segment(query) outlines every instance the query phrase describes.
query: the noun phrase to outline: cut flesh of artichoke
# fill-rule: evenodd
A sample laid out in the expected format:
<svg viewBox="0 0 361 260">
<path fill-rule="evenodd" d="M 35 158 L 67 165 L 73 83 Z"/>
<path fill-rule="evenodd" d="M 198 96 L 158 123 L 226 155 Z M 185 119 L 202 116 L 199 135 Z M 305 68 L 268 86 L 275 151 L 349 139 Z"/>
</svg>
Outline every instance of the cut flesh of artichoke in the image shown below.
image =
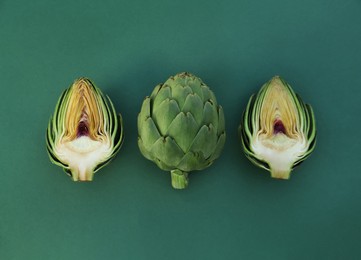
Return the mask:
<svg viewBox="0 0 361 260">
<path fill-rule="evenodd" d="M 243 147 L 247 157 L 255 164 L 267 170 L 271 171 L 271 176 L 275 178 L 288 179 L 292 169 L 309 156 L 315 147 L 316 133 L 315 123 L 312 109 L 309 105 L 305 105 L 301 99 L 296 95 L 288 84 L 279 77 L 275 77 L 262 87 L 257 96 L 252 96 L 243 117 L 243 121 L 240 129 Z"/>
<path fill-rule="evenodd" d="M 47 135 L 47 146 L 50 157 L 54 163 L 64 168 L 72 177 L 74 181 L 91 181 L 94 173 L 105 165 L 113 158 L 120 148 L 123 138 L 121 116 L 116 114 L 115 110 L 109 98 L 105 98 L 99 89 L 93 85 L 91 81 L 85 78 L 80 78 L 74 82 L 72 86 L 64 92 L 59 100 L 55 110 L 54 117 L 50 118 Z"/>
</svg>

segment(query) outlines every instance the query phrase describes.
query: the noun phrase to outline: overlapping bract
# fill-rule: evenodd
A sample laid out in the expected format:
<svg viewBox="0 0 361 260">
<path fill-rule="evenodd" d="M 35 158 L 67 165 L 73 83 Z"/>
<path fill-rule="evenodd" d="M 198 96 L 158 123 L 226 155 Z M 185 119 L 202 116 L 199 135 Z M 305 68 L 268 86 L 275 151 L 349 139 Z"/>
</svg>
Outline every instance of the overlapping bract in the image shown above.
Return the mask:
<svg viewBox="0 0 361 260">
<path fill-rule="evenodd" d="M 104 96 L 100 89 L 95 86 L 88 78 L 79 78 L 67 89 L 62 94 L 57 103 L 54 114 L 49 121 L 46 138 L 48 154 L 52 162 L 61 167 L 71 176 L 74 181 L 92 181 L 94 173 L 109 163 L 119 150 L 123 140 L 123 133 L 122 118 L 120 114 L 117 114 L 111 101 L 108 96 Z"/>
<path fill-rule="evenodd" d="M 275 178 L 288 179 L 291 171 L 311 154 L 315 147 L 316 141 L 316 128 L 314 114 L 311 106 L 304 103 L 301 99 L 284 80 L 277 76 L 262 86 L 258 94 L 252 96 L 249 101 L 246 109 L 243 114 L 243 118 L 239 130 L 242 142 L 242 146 L 246 156 L 256 165 L 271 172 L 271 176 Z"/>
<path fill-rule="evenodd" d="M 188 181 L 187 175 L 189 171 L 197 170 L 201 170 L 211 165 L 214 160 L 219 157 L 226 139 L 224 116 L 222 107 L 217 105 L 216 99 L 212 91 L 198 78 L 188 73 L 182 73 L 170 78 L 164 83 L 157 86 L 149 97 L 145 97 L 138 119 L 138 134 L 139 132 L 138 144 L 141 152 L 146 158 L 155 162 L 162 170 L 171 171 L 172 181 L 173 188 L 186 188 Z"/>
</svg>

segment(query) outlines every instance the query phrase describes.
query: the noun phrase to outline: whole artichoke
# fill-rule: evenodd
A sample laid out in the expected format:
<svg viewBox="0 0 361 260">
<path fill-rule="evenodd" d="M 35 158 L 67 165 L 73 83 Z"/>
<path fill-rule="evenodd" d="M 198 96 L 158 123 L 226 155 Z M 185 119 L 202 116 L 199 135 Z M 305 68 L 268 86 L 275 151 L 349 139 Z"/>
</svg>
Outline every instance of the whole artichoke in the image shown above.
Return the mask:
<svg viewBox="0 0 361 260">
<path fill-rule="evenodd" d="M 71 176 L 74 181 L 91 181 L 95 172 L 109 163 L 119 150 L 123 140 L 122 116 L 117 114 L 109 97 L 103 95 L 100 89 L 95 86 L 88 78 L 79 78 L 67 89 L 62 94 L 57 103 L 54 114 L 49 121 L 46 138 L 49 157 L 53 163 L 63 168 L 67 174 Z"/>
<path fill-rule="evenodd" d="M 182 189 L 188 186 L 188 172 L 195 170 L 201 170 L 211 165 L 215 159 L 219 157 L 225 142 L 226 137 L 224 116 L 222 107 L 217 105 L 216 99 L 212 91 L 204 84 L 200 78 L 188 73 L 181 73 L 169 78 L 164 84 L 158 84 L 150 96 L 145 98 L 140 112 L 138 116 L 138 143 L 141 153 L 148 159 L 153 161 L 163 170 L 171 172 L 172 186 L 177 189 Z"/>
<path fill-rule="evenodd" d="M 277 76 L 262 86 L 257 95 L 252 95 L 244 112 L 242 121 L 239 130 L 242 142 L 242 146 L 245 154 L 254 164 L 271 172 L 272 178 L 288 179 L 292 170 L 308 157 L 315 148 L 316 140 L 316 128 L 314 114 L 311 106 L 304 103 L 301 99 L 284 80 Z"/>
</svg>

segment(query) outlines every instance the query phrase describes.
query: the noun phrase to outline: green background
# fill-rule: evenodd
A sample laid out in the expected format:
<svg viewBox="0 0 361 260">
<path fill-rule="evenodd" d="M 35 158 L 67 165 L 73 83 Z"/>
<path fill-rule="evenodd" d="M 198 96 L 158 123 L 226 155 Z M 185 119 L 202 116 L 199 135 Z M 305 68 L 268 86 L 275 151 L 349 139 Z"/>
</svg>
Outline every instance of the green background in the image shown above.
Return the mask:
<svg viewBox="0 0 361 260">
<path fill-rule="evenodd" d="M 193 0 L 157 1 L 134 0 L 130 1 L 4 1 L 0 2 L 0 117 L 1 174 L 0 179 L 0 259 L 9 259 L 361 259 L 361 169 L 360 165 L 361 61 L 361 1 L 354 0 L 197 1 Z M 222 155 L 209 169 L 191 174 L 189 189 L 181 191 L 172 190 L 170 183 L 170 175 L 143 158 L 138 149 L 136 120 L 143 98 L 168 77 L 182 71 L 189 71 L 200 77 L 211 87 L 225 111 L 228 138 Z M 73 183 L 60 168 L 50 163 L 45 148 L 45 131 L 49 118 L 62 91 L 80 76 L 88 76 L 112 99 L 116 108 L 124 117 L 125 142 L 117 157 L 111 164 L 97 173 L 92 183 Z M 277 74 L 283 76 L 315 111 L 318 129 L 318 143 L 313 155 L 294 171 L 289 182 L 271 179 L 268 172 L 253 166 L 242 153 L 237 134 L 241 114 L 251 94 L 257 91 L 262 84 Z"/>
</svg>

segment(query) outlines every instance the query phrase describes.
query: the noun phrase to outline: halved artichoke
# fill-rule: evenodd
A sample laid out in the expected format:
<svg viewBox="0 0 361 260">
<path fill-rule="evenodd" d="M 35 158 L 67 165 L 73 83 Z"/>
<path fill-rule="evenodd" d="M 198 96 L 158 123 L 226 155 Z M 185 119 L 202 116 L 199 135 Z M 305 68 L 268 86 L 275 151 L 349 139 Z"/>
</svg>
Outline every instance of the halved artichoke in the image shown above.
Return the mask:
<svg viewBox="0 0 361 260">
<path fill-rule="evenodd" d="M 143 156 L 154 162 L 163 170 L 171 172 L 172 186 L 177 189 L 182 189 L 187 187 L 188 183 L 188 172 L 195 170 L 201 170 L 211 165 L 215 159 L 220 156 L 226 138 L 224 116 L 222 107 L 218 105 L 215 97 L 212 91 L 203 83 L 201 79 L 189 73 L 181 73 L 169 78 L 164 84 L 158 84 L 150 96 L 145 98 L 140 112 L 138 116 L 138 145 Z"/>
<path fill-rule="evenodd" d="M 242 121 L 239 130 L 241 138 L 243 150 L 248 159 L 256 165 L 271 172 L 272 178 L 289 179 L 291 171 L 309 156 L 315 147 L 316 141 L 316 128 L 314 114 L 311 106 L 304 103 L 300 97 L 292 90 L 291 86 L 278 76 L 274 76 L 270 81 L 263 85 L 257 95 L 252 95 L 244 112 Z"/>
<path fill-rule="evenodd" d="M 47 150 L 50 158 L 53 163 L 63 168 L 67 174 L 71 176 L 74 181 L 92 181 L 94 173 L 109 163 L 119 150 L 122 144 L 123 136 L 122 118 L 120 114 L 117 114 L 109 97 L 105 97 L 99 88 L 97 88 L 88 78 L 79 78 L 67 89 L 62 94 L 57 103 L 54 114 L 49 121 L 46 138 L 47 144 Z"/>
</svg>

